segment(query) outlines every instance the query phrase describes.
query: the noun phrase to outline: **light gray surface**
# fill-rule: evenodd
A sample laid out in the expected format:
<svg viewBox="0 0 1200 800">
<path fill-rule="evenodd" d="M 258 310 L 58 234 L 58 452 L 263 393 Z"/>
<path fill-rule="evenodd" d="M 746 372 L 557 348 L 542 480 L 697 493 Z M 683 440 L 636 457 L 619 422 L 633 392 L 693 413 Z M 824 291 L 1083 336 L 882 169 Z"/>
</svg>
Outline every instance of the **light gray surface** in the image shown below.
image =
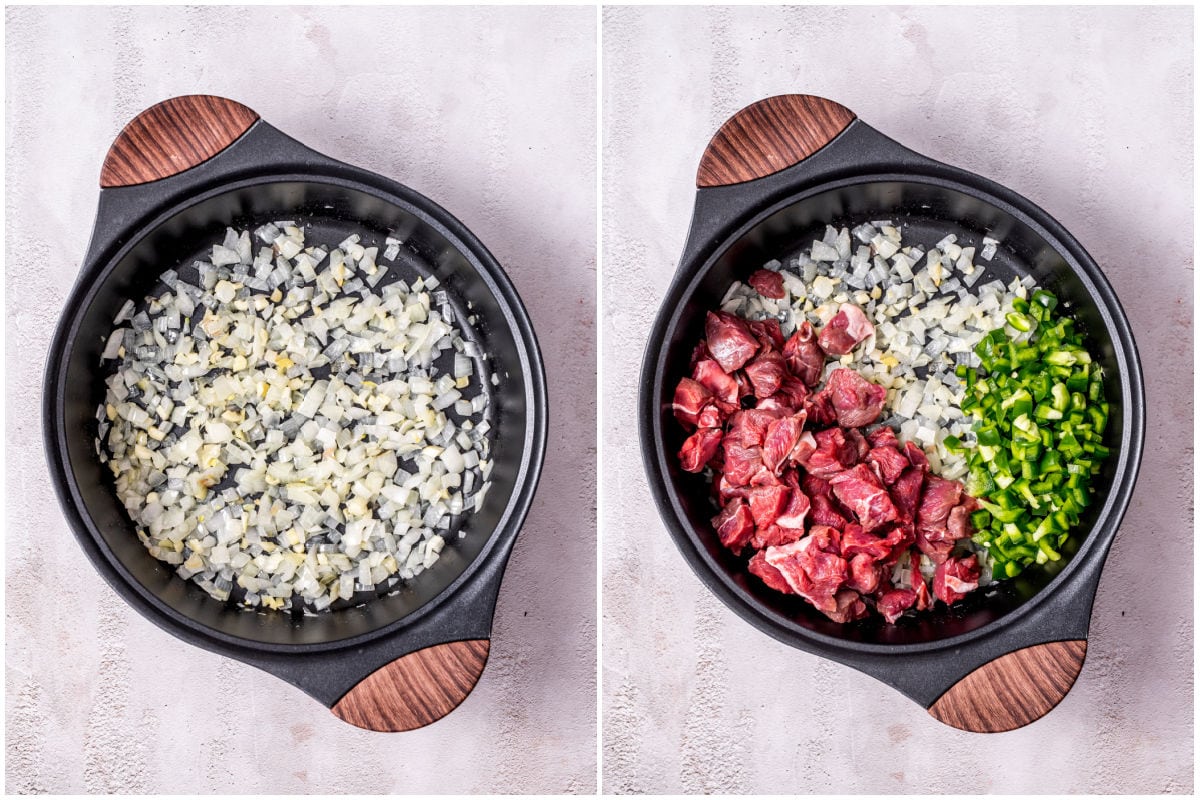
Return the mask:
<svg viewBox="0 0 1200 800">
<path fill-rule="evenodd" d="M 6 787 L 9 792 L 592 792 L 595 787 L 595 375 L 595 10 L 588 8 L 323 8 L 146 9 L 10 9 L 7 13 L 7 497 Z M 473 230 L 505 266 L 533 317 L 547 365 L 552 408 L 548 455 L 541 488 L 509 565 L 499 597 L 490 662 L 475 692 L 451 716 L 420 732 L 385 736 L 352 729 L 307 696 L 262 672 L 185 645 L 142 619 L 106 586 L 72 539 L 49 484 L 40 443 L 40 381 L 50 332 L 77 272 L 94 216 L 101 159 L 118 130 L 140 110 L 169 96 L 197 92 L 229 96 L 245 103 L 279 128 L 317 150 L 399 180 L 441 203 Z M 49 600 L 36 597 L 44 581 L 58 588 Z"/>
<path fill-rule="evenodd" d="M 751 8 L 607 8 L 604 17 L 602 385 L 603 654 L 604 786 L 606 791 L 696 792 L 1189 792 L 1193 789 L 1192 508 L 1192 13 L 1185 9 Z M 1145 461 L 1128 517 L 1109 556 L 1094 609 L 1088 659 L 1074 690 L 1051 715 L 1023 730 L 985 737 L 944 728 L 913 703 L 869 677 L 780 644 L 742 622 L 702 587 L 673 545 L 653 507 L 642 470 L 634 420 L 639 362 L 657 304 L 668 286 L 690 219 L 695 169 L 706 142 L 728 115 L 766 95 L 800 91 L 837 99 L 889 136 L 927 155 L 981 173 L 1029 197 L 1063 222 L 1101 264 L 1130 316 L 1143 360 L 1149 408 Z"/>
</svg>

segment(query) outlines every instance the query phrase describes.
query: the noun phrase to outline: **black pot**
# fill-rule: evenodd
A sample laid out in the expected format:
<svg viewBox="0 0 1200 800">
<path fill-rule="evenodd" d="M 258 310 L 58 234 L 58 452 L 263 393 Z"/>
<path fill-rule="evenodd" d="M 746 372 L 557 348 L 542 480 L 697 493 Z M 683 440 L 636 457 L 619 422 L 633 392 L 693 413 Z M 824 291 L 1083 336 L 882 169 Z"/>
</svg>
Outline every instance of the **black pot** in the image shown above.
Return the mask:
<svg viewBox="0 0 1200 800">
<path fill-rule="evenodd" d="M 45 444 L 54 485 L 69 522 L 85 552 L 113 588 L 145 617 L 185 641 L 261 668 L 299 687 L 354 725 L 377 730 L 405 730 L 427 724 L 451 711 L 471 691 L 486 663 L 494 607 L 504 567 L 532 501 L 543 460 L 548 427 L 545 374 L 530 320 L 501 266 L 465 226 L 433 202 L 401 184 L 318 154 L 276 130 L 244 106 L 216 97 L 190 96 L 168 100 L 140 114 L 120 135 L 105 161 L 96 226 L 81 271 L 58 326 L 47 363 L 43 403 Z M 436 274 L 460 312 L 478 315 L 472 334 L 500 383 L 490 386 L 494 466 L 488 502 L 465 523 L 463 539 L 449 539 L 437 564 L 392 595 L 317 615 L 249 611 L 218 601 L 148 554 L 117 497 L 110 474 L 97 458 L 95 410 L 105 395 L 99 359 L 114 316 L 126 298 L 142 299 L 166 267 L 191 264 L 229 226 L 252 226 L 280 218 L 297 219 L 318 239 L 338 241 L 355 231 L 380 244 L 388 232 L 400 230 L 408 248 L 392 268 L 389 280 Z"/>
<path fill-rule="evenodd" d="M 703 156 L 691 229 L 677 271 L 649 337 L 643 365 L 639 411 L 644 462 L 654 499 L 676 544 L 700 579 L 744 620 L 785 643 L 851 666 L 901 691 L 945 723 L 968 730 L 993 731 L 1017 728 L 1047 713 L 1069 690 L 1083 664 L 1092 603 L 1103 564 L 1133 490 L 1143 445 L 1145 402 L 1140 365 L 1130 327 L 1113 291 L 1093 259 L 1056 220 L 1028 200 L 984 178 L 926 158 L 885 137 L 838 104 L 812 96 L 790 95 L 763 100 L 737 113 L 719 130 Z M 1090 352 L 1103 364 L 1111 413 L 1105 442 L 1114 451 L 1095 483 L 1097 501 L 1068 542 L 1063 559 L 978 591 L 954 606 L 889 626 L 879 619 L 842 624 L 830 621 L 802 600 L 773 591 L 747 572 L 746 561 L 722 547 L 709 522 L 716 512 L 705 477 L 681 471 L 676 457 L 685 435 L 672 414 L 673 391 L 680 378 L 688 375 L 691 350 L 704 335 L 704 313 L 717 307 L 731 283 L 821 237 L 825 224 L 846 225 L 892 218 L 918 240 L 936 241 L 949 232 L 977 245 L 986 233 L 1003 241 L 988 270 L 1001 279 L 1029 275 L 1058 295 L 1086 332 Z"/>
</svg>

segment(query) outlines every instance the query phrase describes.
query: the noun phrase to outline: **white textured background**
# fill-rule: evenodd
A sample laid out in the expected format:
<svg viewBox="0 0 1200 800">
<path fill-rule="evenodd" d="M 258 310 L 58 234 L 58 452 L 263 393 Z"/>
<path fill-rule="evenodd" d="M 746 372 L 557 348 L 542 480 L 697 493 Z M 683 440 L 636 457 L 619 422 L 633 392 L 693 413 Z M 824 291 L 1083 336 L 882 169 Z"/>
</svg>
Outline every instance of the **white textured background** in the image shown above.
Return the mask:
<svg viewBox="0 0 1200 800">
<path fill-rule="evenodd" d="M 735 8 L 609 8 L 604 15 L 602 380 L 604 647 L 605 790 L 676 792 L 1189 792 L 1193 789 L 1192 264 L 1192 12 L 1188 9 L 1120 9 L 743 7 Z M 742 622 L 701 586 L 665 532 L 646 488 L 634 426 L 639 363 L 648 329 L 682 247 L 690 217 L 696 166 L 707 140 L 728 116 L 756 99 L 790 91 L 835 98 L 887 135 L 924 154 L 981 173 L 1029 197 L 1063 222 L 1102 265 L 1132 321 L 1144 366 L 1149 409 L 1145 455 L 1138 487 L 1098 589 L 1086 665 L 1073 691 L 1051 715 L 1023 730 L 986 737 L 944 728 L 916 705 L 869 677 L 780 644 Z"/>
<path fill-rule="evenodd" d="M 595 325 L 595 10 L 591 9 L 235 8 L 7 10 L 7 299 L 7 430 L 6 787 L 9 792 L 592 792 L 595 787 Z M 549 447 L 541 488 L 509 565 L 499 597 L 490 663 L 474 693 L 451 715 L 423 731 L 392 735 L 366 733 L 345 725 L 309 697 L 264 673 L 184 644 L 143 620 L 105 585 L 71 537 L 51 490 L 40 445 L 40 385 L 47 343 L 86 246 L 96 205 L 100 162 L 117 131 L 139 111 L 169 96 L 190 93 L 221 94 L 244 102 L 277 127 L 315 149 L 407 183 L 446 207 L 476 233 L 504 265 L 532 315 L 547 364 L 552 408 Z M 32 598 L 47 581 L 60 588 L 51 603 Z"/>
</svg>

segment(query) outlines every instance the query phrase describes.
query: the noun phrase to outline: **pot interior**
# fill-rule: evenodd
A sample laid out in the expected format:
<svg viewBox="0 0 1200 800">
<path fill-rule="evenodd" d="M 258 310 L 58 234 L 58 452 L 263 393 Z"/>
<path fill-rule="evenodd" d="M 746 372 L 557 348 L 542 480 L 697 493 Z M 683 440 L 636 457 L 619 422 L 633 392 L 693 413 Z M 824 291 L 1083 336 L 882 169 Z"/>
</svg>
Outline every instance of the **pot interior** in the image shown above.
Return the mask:
<svg viewBox="0 0 1200 800">
<path fill-rule="evenodd" d="M 534 376 L 529 371 L 536 358 L 488 269 L 486 253 L 474 253 L 420 211 L 363 190 L 313 181 L 279 181 L 253 184 L 214 195 L 179 210 L 140 237 L 106 266 L 61 324 L 71 326 L 68 348 L 60 365 L 59 447 L 66 452 L 67 479 L 73 500 L 90 534 L 131 590 L 170 610 L 186 624 L 240 640 L 277 645 L 325 644 L 380 631 L 426 607 L 484 558 L 498 529 L 506 526 L 518 501 L 518 488 L 529 473 Z M 446 536 L 447 543 L 436 563 L 386 597 L 362 591 L 342 607 L 316 614 L 245 610 L 232 601 L 220 602 L 145 551 L 116 492 L 110 470 L 100 462 L 93 445 L 98 432 L 95 414 L 106 393 L 100 357 L 115 314 L 127 298 L 140 303 L 148 293 L 167 290 L 158 277 L 170 267 L 194 281 L 193 261 L 207 256 L 213 243 L 219 243 L 226 227 L 249 228 L 280 219 L 294 220 L 305 229 L 307 243 L 335 244 L 357 232 L 366 246 L 380 246 L 379 263 L 390 267 L 382 283 L 437 275 L 459 321 L 475 314 L 475 325 L 460 327 L 489 359 L 476 359 L 475 375 L 497 375 L 498 385 L 482 381 L 490 398 L 492 484 L 483 507 Z M 395 262 L 383 260 L 384 238 L 394 231 L 406 242 Z"/>
<path fill-rule="evenodd" d="M 1092 531 L 1116 476 L 1125 421 L 1121 366 L 1129 354 L 1116 352 L 1110 319 L 1095 288 L 1074 265 L 1073 256 L 1017 217 L 974 195 L 931 183 L 891 180 L 856 183 L 812 195 L 767 214 L 736 240 L 726 243 L 683 291 L 682 300 L 665 328 L 662 378 L 655 401 L 658 455 L 678 526 L 706 566 L 700 577 L 707 582 L 721 581 L 758 613 L 799 633 L 809 631 L 848 642 L 890 645 L 924 644 L 969 633 L 1004 617 L 1042 591 L 1070 562 Z M 886 219 L 900 225 L 905 242 L 930 246 L 948 234 L 957 234 L 960 246 L 978 245 L 985 234 L 1002 241 L 992 261 L 975 261 L 988 269 L 980 282 L 1032 275 L 1041 286 L 1055 293 L 1086 334 L 1090 352 L 1105 368 L 1110 417 L 1104 440 L 1114 451 L 1095 483 L 1096 499 L 1062 550 L 1063 560 L 1029 568 L 1017 578 L 989 585 L 949 608 L 939 602 L 935 609 L 889 626 L 878 615 L 848 624 L 832 622 L 799 597 L 775 592 L 747 571 L 748 554 L 738 557 L 721 545 L 709 521 L 719 511 L 705 476 L 681 471 L 676 456 L 686 436 L 671 411 L 674 386 L 689 373 L 690 354 L 703 336 L 705 313 L 718 307 L 732 281 L 743 280 L 770 259 L 780 259 L 786 267 L 790 257 L 821 239 L 827 223 L 839 227 Z"/>
</svg>

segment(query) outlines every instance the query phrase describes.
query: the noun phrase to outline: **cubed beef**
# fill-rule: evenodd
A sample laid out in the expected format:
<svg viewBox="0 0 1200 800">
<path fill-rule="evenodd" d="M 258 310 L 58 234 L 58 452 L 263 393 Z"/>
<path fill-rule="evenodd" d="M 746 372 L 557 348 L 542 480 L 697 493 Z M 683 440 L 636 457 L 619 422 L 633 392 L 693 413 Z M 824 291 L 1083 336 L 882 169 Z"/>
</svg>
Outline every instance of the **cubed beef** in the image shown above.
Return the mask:
<svg viewBox="0 0 1200 800">
<path fill-rule="evenodd" d="M 841 529 L 848 525 L 848 520 L 828 495 L 812 495 L 810 499 L 810 516 L 813 523 Z"/>
<path fill-rule="evenodd" d="M 694 380 L 705 388 L 717 399 L 734 409 L 738 406 L 740 398 L 739 388 L 736 379 L 725 372 L 717 362 L 710 358 L 706 358 L 694 364 L 692 376 Z"/>
<path fill-rule="evenodd" d="M 787 505 L 792 490 L 784 485 L 754 487 L 747 492 L 751 514 L 756 526 L 761 528 L 774 524 Z"/>
<path fill-rule="evenodd" d="M 868 440 L 871 447 L 878 447 L 891 446 L 899 449 L 900 444 L 894 429 L 886 425 L 881 425 L 868 434 Z"/>
<path fill-rule="evenodd" d="M 841 472 L 856 462 L 859 453 L 853 440 L 849 440 L 840 428 L 831 428 L 814 433 L 816 449 L 803 460 L 797 459 L 808 472 L 820 478 L 828 479 Z"/>
<path fill-rule="evenodd" d="M 887 490 L 878 480 L 870 468 L 863 464 L 859 464 L 836 475 L 829 479 L 835 497 L 857 517 L 857 521 L 868 531 L 872 531 L 899 518 L 897 510 L 891 499 Z"/>
<path fill-rule="evenodd" d="M 782 299 L 785 295 L 783 277 L 779 272 L 764 269 L 760 269 L 751 274 L 748 280 L 749 285 L 765 297 L 776 299 Z"/>
<path fill-rule="evenodd" d="M 776 410 L 754 408 L 739 411 L 731 416 L 727 436 L 743 446 L 748 447 L 762 446 L 771 423 L 778 419 L 780 415 Z"/>
<path fill-rule="evenodd" d="M 903 472 L 890 488 L 890 494 L 894 503 L 902 516 L 911 521 L 915 520 L 925 479 L 925 472 L 916 467 L 910 467 Z"/>
<path fill-rule="evenodd" d="M 826 359 L 826 355 L 817 342 L 815 333 L 810 323 L 806 321 L 800 324 L 795 332 L 784 345 L 783 352 L 791 372 L 810 388 L 816 386 L 820 381 Z"/>
<path fill-rule="evenodd" d="M 904 452 L 911 465 L 925 472 L 929 471 L 930 467 L 927 456 L 923 450 L 913 442 L 909 441 L 904 443 Z"/>
<path fill-rule="evenodd" d="M 786 464 L 798 447 L 804 430 L 806 415 L 802 410 L 801 413 L 773 420 L 769 425 L 763 439 L 763 462 L 767 468 L 778 474 Z"/>
<path fill-rule="evenodd" d="M 785 594 L 793 594 L 794 592 L 782 573 L 766 561 L 766 551 L 760 551 L 755 553 L 748 563 L 748 570 L 759 578 L 770 588 Z"/>
<path fill-rule="evenodd" d="M 778 526 L 785 528 L 803 530 L 806 517 L 810 509 L 810 500 L 799 488 L 793 488 L 790 492 L 787 504 L 775 521 Z"/>
<path fill-rule="evenodd" d="M 945 526 L 950 510 L 959 502 L 962 492 L 962 485 L 957 481 L 944 479 L 931 474 L 926 480 L 916 518 L 917 527 L 932 529 Z"/>
<path fill-rule="evenodd" d="M 903 472 L 909 468 L 909 461 L 897 448 L 891 445 L 875 446 L 868 454 L 866 458 L 868 464 L 872 466 L 877 475 L 885 485 L 889 486 L 893 485 Z"/>
<path fill-rule="evenodd" d="M 789 374 L 784 377 L 779 389 L 773 398 L 793 410 L 802 410 L 811 393 L 802 381 Z"/>
<path fill-rule="evenodd" d="M 786 368 L 782 354 L 776 351 L 765 351 L 760 353 L 744 366 L 744 371 L 752 386 L 755 397 L 760 398 L 768 398 L 775 394 L 781 386 L 785 375 Z"/>
<path fill-rule="evenodd" d="M 877 601 L 876 607 L 888 623 L 894 623 L 902 614 L 916 603 L 917 593 L 910 589 L 893 589 L 883 593 Z"/>
<path fill-rule="evenodd" d="M 778 320 L 772 318 L 768 319 L 748 321 L 747 324 L 752 334 L 756 337 L 763 348 L 778 351 L 784 347 L 785 340 Z"/>
<path fill-rule="evenodd" d="M 932 583 L 934 596 L 948 604 L 956 602 L 977 588 L 981 572 L 981 568 L 976 556 L 972 554 L 961 558 L 949 558 L 937 567 Z"/>
<path fill-rule="evenodd" d="M 742 499 L 733 499 L 726 504 L 720 513 L 713 519 L 712 523 L 722 544 L 737 554 L 749 543 L 755 529 L 749 507 Z"/>
<path fill-rule="evenodd" d="M 849 576 L 847 582 L 848 587 L 864 594 L 873 594 L 880 585 L 883 575 L 884 568 L 867 554 L 861 553 L 850 557 Z"/>
<path fill-rule="evenodd" d="M 726 435 L 722 443 L 722 449 L 724 453 L 724 476 L 731 486 L 747 486 L 755 475 L 760 471 L 765 470 L 761 456 L 761 447 L 744 447 L 734 436 Z"/>
<path fill-rule="evenodd" d="M 841 623 L 847 623 L 865 617 L 869 612 L 867 606 L 858 593 L 849 589 L 845 589 L 835 593 L 833 609 L 824 612 L 831 620 Z"/>
<path fill-rule="evenodd" d="M 751 539 L 751 546 L 761 551 L 769 547 L 780 546 L 790 544 L 800 539 L 804 534 L 803 529 L 787 528 L 775 524 L 756 528 Z"/>
<path fill-rule="evenodd" d="M 855 428 L 872 424 L 878 420 L 887 396 L 887 390 L 883 387 L 865 380 L 858 372 L 848 369 L 835 369 L 831 375 L 823 393 L 828 391 L 839 425 L 848 428 Z"/>
<path fill-rule="evenodd" d="M 770 547 L 765 550 L 767 562 L 780 571 L 794 592 L 804 597 L 818 609 L 827 614 L 839 610 L 834 597 L 847 577 L 847 564 L 837 551 L 838 533 L 835 529 L 814 525 L 809 535 L 792 544 Z"/>
<path fill-rule="evenodd" d="M 753 357 L 761 346 L 750 330 L 745 320 L 726 312 L 708 312 L 706 319 L 706 339 L 708 351 L 727 374 L 742 368 Z"/>
<path fill-rule="evenodd" d="M 675 417 L 688 430 L 694 430 L 697 426 L 699 414 L 712 401 L 712 394 L 706 387 L 696 381 L 689 378 L 682 378 L 675 390 L 672 407 Z"/>
<path fill-rule="evenodd" d="M 722 431 L 718 428 L 700 428 L 684 442 L 679 454 L 681 466 L 686 472 L 698 473 L 702 471 L 707 463 L 715 456 L 721 444 L 723 436 Z"/>
<path fill-rule="evenodd" d="M 849 354 L 859 343 L 865 340 L 874 332 L 874 328 L 861 309 L 856 305 L 849 303 L 842 303 L 838 311 L 823 328 L 818 337 L 818 343 L 827 354 L 837 356 Z"/>
</svg>

